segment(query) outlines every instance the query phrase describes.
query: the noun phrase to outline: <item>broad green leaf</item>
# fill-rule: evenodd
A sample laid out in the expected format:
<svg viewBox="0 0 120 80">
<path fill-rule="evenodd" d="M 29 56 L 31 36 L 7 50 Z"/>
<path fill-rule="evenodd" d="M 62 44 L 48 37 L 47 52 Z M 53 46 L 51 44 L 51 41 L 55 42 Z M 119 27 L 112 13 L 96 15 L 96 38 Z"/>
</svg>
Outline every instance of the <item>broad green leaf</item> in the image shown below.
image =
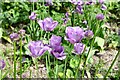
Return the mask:
<svg viewBox="0 0 120 80">
<path fill-rule="evenodd" d="M 61 79 L 64 75 L 64 73 L 63 72 L 59 72 L 58 75 Z"/>
<path fill-rule="evenodd" d="M 101 74 L 96 74 L 96 77 L 101 78 L 103 78 L 103 75 Z"/>
<path fill-rule="evenodd" d="M 87 63 L 91 62 L 89 63 L 93 62 L 91 58 L 92 58 L 92 56 L 96 53 L 94 52 L 98 50 L 96 49 L 92 50 L 92 48 L 87 59 Z"/>
<path fill-rule="evenodd" d="M 79 58 L 75 57 L 71 59 L 70 62 L 70 67 L 73 68 L 77 68 L 79 63 Z"/>
<path fill-rule="evenodd" d="M 99 47 L 100 45 L 101 49 L 104 49 L 104 46 L 103 48 L 105 40 L 104 39 L 100 37 L 96 37 L 95 39 L 95 43 L 96 41 Z"/>
<path fill-rule="evenodd" d="M 114 47 L 114 48 L 118 45 L 118 41 L 111 41 L 113 42 L 109 44 L 109 47 Z"/>
<path fill-rule="evenodd" d="M 11 39 L 7 36 L 2 36 L 2 38 L 6 40 L 10 43 L 12 43 Z"/>
<path fill-rule="evenodd" d="M 74 78 L 73 73 L 70 69 L 67 69 L 67 70 L 66 74 L 67 78 Z"/>
</svg>

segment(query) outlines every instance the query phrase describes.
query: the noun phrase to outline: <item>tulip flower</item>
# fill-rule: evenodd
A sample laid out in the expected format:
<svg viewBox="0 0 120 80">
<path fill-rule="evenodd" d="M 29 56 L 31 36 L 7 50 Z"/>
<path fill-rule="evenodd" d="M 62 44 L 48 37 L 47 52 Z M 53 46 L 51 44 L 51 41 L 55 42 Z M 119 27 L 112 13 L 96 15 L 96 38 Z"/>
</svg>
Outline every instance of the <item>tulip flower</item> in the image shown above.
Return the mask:
<svg viewBox="0 0 120 80">
<path fill-rule="evenodd" d="M 30 43 L 29 41 L 29 46 L 28 47 L 31 53 L 30 56 L 34 57 L 38 57 L 43 55 L 48 49 L 49 51 L 49 47 L 45 45 L 44 45 L 42 41 L 31 41 Z"/>
<path fill-rule="evenodd" d="M 0 70 L 4 69 L 5 65 L 6 65 L 4 61 L 5 60 L 0 60 Z"/>
<path fill-rule="evenodd" d="M 79 43 L 84 37 L 84 30 L 79 27 L 67 27 L 65 33 L 66 31 L 66 35 L 65 39 L 69 41 L 70 43 L 74 44 L 75 43 Z"/>
<path fill-rule="evenodd" d="M 11 35 L 10 33 L 10 38 L 12 41 L 17 40 L 19 39 L 19 35 L 16 33 L 12 33 Z"/>
<path fill-rule="evenodd" d="M 81 14 L 83 14 L 83 10 L 82 6 L 78 5 L 76 8 L 76 12 L 77 12 Z"/>
<path fill-rule="evenodd" d="M 69 0 L 72 4 L 79 5 L 83 5 L 83 1 L 81 0 Z"/>
<path fill-rule="evenodd" d="M 83 43 L 75 43 L 74 46 L 75 54 L 78 55 L 82 53 L 83 53 L 85 46 Z"/>
<path fill-rule="evenodd" d="M 102 10 L 106 10 L 107 8 L 107 6 L 103 4 L 102 4 L 101 8 Z"/>
<path fill-rule="evenodd" d="M 60 60 L 64 60 L 66 57 L 65 53 L 64 52 L 64 47 L 62 46 L 57 46 L 56 48 L 52 49 L 51 54 L 54 56 L 56 56 L 54 57 Z"/>
<path fill-rule="evenodd" d="M 85 37 L 90 38 L 94 37 L 93 36 L 93 32 L 91 30 L 87 30 L 86 32 L 85 30 Z"/>
<path fill-rule="evenodd" d="M 29 19 L 34 20 L 36 19 L 36 13 L 34 12 L 33 11 L 29 17 Z"/>
<path fill-rule="evenodd" d="M 52 18 L 46 18 L 43 20 L 38 20 L 38 23 L 42 29 L 42 30 L 47 31 L 53 31 L 54 29 L 58 24 L 58 22 L 57 21 L 53 21 Z"/>
<path fill-rule="evenodd" d="M 101 4 L 105 3 L 104 2 L 104 0 L 99 0 L 98 2 Z"/>
<path fill-rule="evenodd" d="M 53 49 L 54 48 L 61 45 L 61 39 L 63 39 L 59 36 L 53 35 L 52 36 L 50 39 L 50 45 Z"/>
<path fill-rule="evenodd" d="M 101 20 L 105 19 L 104 18 L 104 15 L 102 14 L 97 14 L 96 17 L 96 19 Z"/>
</svg>

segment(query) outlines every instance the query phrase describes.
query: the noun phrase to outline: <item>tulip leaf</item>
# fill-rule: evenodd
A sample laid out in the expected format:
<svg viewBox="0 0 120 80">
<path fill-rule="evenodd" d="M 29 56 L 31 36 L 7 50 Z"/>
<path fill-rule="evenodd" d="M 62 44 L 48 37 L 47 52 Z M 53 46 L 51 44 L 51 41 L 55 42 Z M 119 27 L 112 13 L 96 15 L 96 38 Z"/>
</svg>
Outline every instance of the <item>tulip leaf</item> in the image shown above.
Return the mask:
<svg viewBox="0 0 120 80">
<path fill-rule="evenodd" d="M 1 37 L 10 43 L 12 43 L 11 39 L 10 38 L 6 36 L 3 36 Z"/>
<path fill-rule="evenodd" d="M 0 28 L 0 39 L 2 36 L 3 30 L 4 29 Z"/>
<path fill-rule="evenodd" d="M 95 43 L 96 41 L 99 47 L 100 45 L 101 49 L 104 49 L 104 46 L 103 48 L 105 40 L 104 39 L 100 37 L 96 37 L 95 39 Z"/>
<path fill-rule="evenodd" d="M 98 50 L 96 49 L 92 50 L 91 50 L 87 59 L 87 63 L 92 63 L 93 61 L 93 60 L 92 58 L 91 60 L 92 56 L 96 53 L 94 52 Z"/>
<path fill-rule="evenodd" d="M 102 74 L 96 74 L 96 77 L 101 78 L 103 78 Z"/>
<path fill-rule="evenodd" d="M 70 62 L 70 66 L 71 68 L 75 68 L 78 67 L 79 62 L 79 58 L 75 57 L 71 59 Z"/>
<path fill-rule="evenodd" d="M 63 72 L 59 72 L 58 75 L 61 79 L 64 75 L 64 73 Z"/>
<path fill-rule="evenodd" d="M 74 78 L 73 73 L 70 69 L 67 69 L 67 70 L 66 74 L 67 78 Z"/>
</svg>

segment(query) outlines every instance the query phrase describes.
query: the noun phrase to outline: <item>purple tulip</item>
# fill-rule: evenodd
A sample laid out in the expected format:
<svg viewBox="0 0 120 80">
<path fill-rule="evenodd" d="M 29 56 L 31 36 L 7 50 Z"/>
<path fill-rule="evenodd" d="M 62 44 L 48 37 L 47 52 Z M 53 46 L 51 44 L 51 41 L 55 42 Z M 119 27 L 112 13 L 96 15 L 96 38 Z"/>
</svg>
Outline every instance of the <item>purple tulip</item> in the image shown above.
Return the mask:
<svg viewBox="0 0 120 80">
<path fill-rule="evenodd" d="M 63 22 L 63 25 L 66 25 L 69 19 L 67 18 L 62 18 Z"/>
<path fill-rule="evenodd" d="M 53 35 L 52 36 L 50 39 L 50 47 L 54 48 L 61 45 L 61 39 L 63 39 L 59 36 Z"/>
<path fill-rule="evenodd" d="M 101 8 L 102 10 L 106 10 L 107 8 L 107 6 L 103 4 L 102 4 Z"/>
<path fill-rule="evenodd" d="M 63 22 L 64 21 L 63 25 L 66 25 L 69 19 L 69 15 L 67 11 L 65 14 L 65 18 L 62 18 Z"/>
<path fill-rule="evenodd" d="M 105 3 L 104 2 L 104 0 L 99 0 L 98 2 L 101 4 Z"/>
<path fill-rule="evenodd" d="M 48 49 L 49 51 L 49 47 L 45 45 L 44 45 L 42 41 L 31 41 L 30 43 L 29 41 L 29 46 L 28 47 L 31 53 L 30 56 L 34 57 L 38 57 L 43 55 Z"/>
<path fill-rule="evenodd" d="M 84 37 L 84 33 L 83 28 L 82 30 L 79 26 L 77 27 L 67 27 L 65 33 L 66 31 L 66 35 L 65 39 L 69 41 L 70 43 L 74 44 L 75 43 L 79 43 Z"/>
<path fill-rule="evenodd" d="M 19 34 L 24 35 L 25 34 L 25 30 L 24 29 L 20 29 L 19 32 Z"/>
<path fill-rule="evenodd" d="M 31 2 L 37 2 L 39 0 L 28 0 Z"/>
<path fill-rule="evenodd" d="M 96 17 L 98 20 L 103 20 L 104 19 L 104 15 L 101 13 L 102 14 L 97 14 Z"/>
<path fill-rule="evenodd" d="M 62 46 L 58 46 L 52 50 L 51 53 L 53 56 L 56 56 L 54 57 L 60 60 L 64 60 L 66 57 L 66 56 L 64 52 L 64 47 Z"/>
<path fill-rule="evenodd" d="M 18 40 L 19 39 L 19 35 L 17 33 L 13 33 L 11 35 L 10 33 L 10 38 L 13 42 L 13 40 Z"/>
<path fill-rule="evenodd" d="M 90 38 L 92 38 L 94 34 L 93 33 L 91 30 L 87 30 L 86 32 L 85 30 L 85 37 Z"/>
<path fill-rule="evenodd" d="M 74 46 L 75 54 L 79 55 L 79 54 L 83 53 L 85 46 L 83 43 L 75 43 Z"/>
<path fill-rule="evenodd" d="M 86 5 L 91 5 L 93 3 L 92 0 L 88 1 L 86 1 Z"/>
<path fill-rule="evenodd" d="M 83 10 L 82 6 L 78 5 L 76 8 L 76 12 L 77 12 L 81 14 L 83 14 Z"/>
<path fill-rule="evenodd" d="M 49 6 L 53 5 L 53 4 L 52 0 L 45 0 L 46 3 L 45 6 Z"/>
<path fill-rule="evenodd" d="M 58 24 L 58 22 L 57 21 L 53 21 L 52 18 L 46 18 L 43 20 L 38 20 L 38 23 L 43 30 L 48 31 L 53 31 L 54 29 Z"/>
<path fill-rule="evenodd" d="M 87 21 L 85 20 L 82 22 L 86 25 L 87 25 Z"/>
<path fill-rule="evenodd" d="M 36 15 L 35 11 L 34 13 L 33 11 L 29 17 L 29 19 L 34 20 L 35 20 L 37 15 Z"/>
<path fill-rule="evenodd" d="M 83 5 L 84 4 L 82 0 L 69 0 L 72 4 L 79 5 Z"/>
<path fill-rule="evenodd" d="M 6 65 L 4 61 L 5 60 L 0 60 L 0 70 L 2 70 L 5 66 Z"/>
</svg>

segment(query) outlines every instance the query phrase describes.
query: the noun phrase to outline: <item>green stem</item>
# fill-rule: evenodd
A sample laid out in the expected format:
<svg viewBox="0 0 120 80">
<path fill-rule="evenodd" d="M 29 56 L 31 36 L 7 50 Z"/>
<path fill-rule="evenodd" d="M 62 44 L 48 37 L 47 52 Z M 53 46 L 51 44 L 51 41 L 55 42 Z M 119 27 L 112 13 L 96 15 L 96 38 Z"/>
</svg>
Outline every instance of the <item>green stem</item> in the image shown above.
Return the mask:
<svg viewBox="0 0 120 80">
<path fill-rule="evenodd" d="M 68 59 L 67 55 L 65 61 L 64 73 L 64 78 L 66 78 L 66 66 Z M 68 51 L 70 57 L 72 55 L 71 52 L 72 51 Z M 70 49 L 71 48 L 71 44 L 69 44 Z"/>
<path fill-rule="evenodd" d="M 56 60 L 56 69 L 55 74 L 55 78 L 57 78 L 58 72 L 58 60 Z"/>
<path fill-rule="evenodd" d="M 79 57 L 79 62 L 78 66 L 76 70 L 75 77 L 76 79 L 78 77 L 78 73 L 81 62 L 82 57 L 83 59 L 83 53 L 80 59 Z"/>
<path fill-rule="evenodd" d="M 30 78 L 32 78 L 32 70 L 30 70 Z"/>
<path fill-rule="evenodd" d="M 113 61 L 106 74 L 104 77 L 105 80 L 106 78 L 108 75 L 108 74 L 112 68 L 119 55 L 120 51 L 120 50 L 119 50 Z"/>
<path fill-rule="evenodd" d="M 87 61 L 89 57 L 88 57 L 92 48 L 93 44 L 94 44 L 95 38 L 99 29 L 98 30 L 99 26 L 98 24 L 94 35 L 94 36 L 90 45 L 89 51 L 88 52 L 87 57 L 85 61 L 84 67 L 82 73 L 82 77 L 84 77 L 84 72 L 86 69 L 86 67 Z"/>
<path fill-rule="evenodd" d="M 47 73 L 48 79 L 49 77 L 49 71 L 48 62 L 47 55 L 46 57 L 46 63 Z"/>
<path fill-rule="evenodd" d="M 72 13 L 71 24 L 73 27 L 74 25 L 74 10 Z"/>
<path fill-rule="evenodd" d="M 50 60 L 50 54 L 48 52 L 48 60 L 49 68 L 48 66 L 49 70 L 49 72 L 51 67 Z"/>
<path fill-rule="evenodd" d="M 42 29 L 40 30 L 41 34 L 39 37 L 41 39 L 42 39 L 43 31 Z"/>
<path fill-rule="evenodd" d="M 67 58 L 66 56 L 65 62 L 64 73 L 64 78 L 66 78 L 66 66 L 67 62 Z"/>
<path fill-rule="evenodd" d="M 16 80 L 16 42 L 14 40 L 14 79 Z"/>
<path fill-rule="evenodd" d="M 36 63 L 37 75 L 37 79 L 39 77 L 38 74 L 39 70 L 38 69 L 38 59 L 36 57 L 35 62 L 36 60 L 35 64 Z"/>
<path fill-rule="evenodd" d="M 21 35 L 20 46 L 20 80 L 22 79 L 22 37 Z"/>
<path fill-rule="evenodd" d="M 2 80 L 2 70 L 0 70 L 0 80 Z"/>
</svg>

